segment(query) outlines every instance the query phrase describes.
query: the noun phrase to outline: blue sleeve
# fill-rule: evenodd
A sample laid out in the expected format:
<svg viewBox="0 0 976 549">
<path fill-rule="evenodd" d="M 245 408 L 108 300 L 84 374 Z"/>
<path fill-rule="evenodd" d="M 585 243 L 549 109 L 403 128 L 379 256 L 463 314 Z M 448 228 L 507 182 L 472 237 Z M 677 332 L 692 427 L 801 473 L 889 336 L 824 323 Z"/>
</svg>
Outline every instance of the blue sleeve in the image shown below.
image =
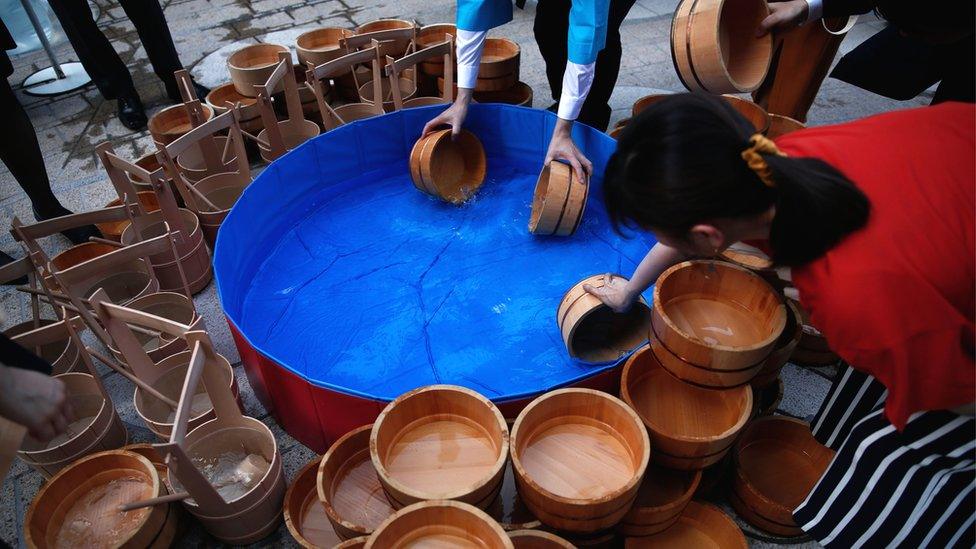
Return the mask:
<svg viewBox="0 0 976 549">
<path fill-rule="evenodd" d="M 595 62 L 598 54 L 604 48 L 606 37 L 609 6 L 609 0 L 573 0 L 569 20 L 568 49 L 568 58 L 571 62 L 584 65 Z"/>
<path fill-rule="evenodd" d="M 512 0 L 458 0 L 456 25 L 458 29 L 470 31 L 487 31 L 511 21 L 513 17 L 513 5 Z M 606 18 L 604 15 L 604 26 Z"/>
</svg>

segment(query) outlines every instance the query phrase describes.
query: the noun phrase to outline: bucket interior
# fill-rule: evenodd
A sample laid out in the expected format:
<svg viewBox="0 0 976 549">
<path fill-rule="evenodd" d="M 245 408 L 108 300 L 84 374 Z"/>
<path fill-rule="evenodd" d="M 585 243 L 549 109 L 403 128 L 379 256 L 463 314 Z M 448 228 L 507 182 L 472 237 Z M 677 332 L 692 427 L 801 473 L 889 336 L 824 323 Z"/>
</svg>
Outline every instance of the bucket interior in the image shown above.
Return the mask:
<svg viewBox="0 0 976 549">
<path fill-rule="evenodd" d="M 216 427 L 198 439 L 187 441 L 187 453 L 194 465 L 217 490 L 224 500 L 230 502 L 241 498 L 260 484 L 272 470 L 271 466 L 277 451 L 273 436 L 266 430 L 250 427 Z M 182 485 L 173 474 L 171 478 L 175 490 L 182 490 Z"/>
<path fill-rule="evenodd" d="M 579 321 L 572 336 L 571 347 L 576 356 L 585 361 L 598 363 L 616 360 L 628 353 L 647 339 L 651 314 L 647 306 L 641 303 L 636 303 L 626 313 L 617 313 L 605 306 L 599 306 Z"/>
<path fill-rule="evenodd" d="M 768 14 L 767 2 L 755 0 L 725 0 L 721 8 L 719 24 L 719 39 L 724 63 L 732 80 L 741 89 L 755 89 L 766 76 L 772 50 L 769 36 L 757 38 L 754 31 Z"/>
</svg>

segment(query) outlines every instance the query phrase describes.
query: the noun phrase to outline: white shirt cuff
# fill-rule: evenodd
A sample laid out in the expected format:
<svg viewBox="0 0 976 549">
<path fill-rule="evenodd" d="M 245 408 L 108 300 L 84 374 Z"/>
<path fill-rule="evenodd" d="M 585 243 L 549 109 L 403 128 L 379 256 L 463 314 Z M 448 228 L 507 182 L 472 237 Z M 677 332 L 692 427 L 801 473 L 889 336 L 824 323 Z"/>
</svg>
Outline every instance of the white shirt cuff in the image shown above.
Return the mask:
<svg viewBox="0 0 976 549">
<path fill-rule="evenodd" d="M 563 79 L 562 88 L 557 114 L 559 118 L 566 120 L 576 120 L 592 84 L 595 71 L 595 62 L 583 65 L 569 61 L 566 66 Z"/>
<path fill-rule="evenodd" d="M 807 4 L 808 10 L 806 21 L 807 22 L 818 20 L 822 18 L 823 12 L 823 0 L 805 0 Z"/>
<path fill-rule="evenodd" d="M 475 89 L 479 69 L 481 56 L 488 31 L 470 31 L 457 29 L 457 39 L 456 43 L 457 55 L 457 83 L 459 88 Z"/>
</svg>

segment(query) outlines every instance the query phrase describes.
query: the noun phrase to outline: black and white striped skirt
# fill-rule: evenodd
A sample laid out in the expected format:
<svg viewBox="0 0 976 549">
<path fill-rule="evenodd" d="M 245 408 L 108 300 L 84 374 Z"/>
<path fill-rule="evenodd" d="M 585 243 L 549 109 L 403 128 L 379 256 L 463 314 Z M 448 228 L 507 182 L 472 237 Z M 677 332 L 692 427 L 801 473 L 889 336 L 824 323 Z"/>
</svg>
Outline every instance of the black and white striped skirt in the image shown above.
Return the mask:
<svg viewBox="0 0 976 549">
<path fill-rule="evenodd" d="M 826 472 L 807 498 L 794 512 L 794 518 L 805 532 L 827 547 L 912 547 L 976 547 L 976 460 L 976 419 L 944 411 L 915 413 L 901 433 L 884 417 L 884 401 L 888 393 L 882 384 L 869 375 L 854 370 L 848 366 L 841 372 L 812 424 L 814 437 L 838 453 Z"/>
</svg>

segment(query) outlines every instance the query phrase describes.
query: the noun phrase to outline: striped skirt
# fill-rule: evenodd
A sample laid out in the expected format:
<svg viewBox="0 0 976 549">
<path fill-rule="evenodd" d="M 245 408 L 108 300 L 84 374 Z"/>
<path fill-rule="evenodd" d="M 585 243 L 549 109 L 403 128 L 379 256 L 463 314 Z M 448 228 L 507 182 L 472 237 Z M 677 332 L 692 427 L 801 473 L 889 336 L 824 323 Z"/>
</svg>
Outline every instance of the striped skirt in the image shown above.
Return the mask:
<svg viewBox="0 0 976 549">
<path fill-rule="evenodd" d="M 827 547 L 911 547 L 976 547 L 974 524 L 976 513 L 976 419 L 945 411 L 923 412 L 913 415 L 901 433 L 884 417 L 885 387 L 871 376 L 854 370 L 848 366 L 841 372 L 812 424 L 813 434 L 819 441 L 837 452 L 834 460 L 807 498 L 794 512 L 794 518 L 806 533 Z"/>
</svg>

